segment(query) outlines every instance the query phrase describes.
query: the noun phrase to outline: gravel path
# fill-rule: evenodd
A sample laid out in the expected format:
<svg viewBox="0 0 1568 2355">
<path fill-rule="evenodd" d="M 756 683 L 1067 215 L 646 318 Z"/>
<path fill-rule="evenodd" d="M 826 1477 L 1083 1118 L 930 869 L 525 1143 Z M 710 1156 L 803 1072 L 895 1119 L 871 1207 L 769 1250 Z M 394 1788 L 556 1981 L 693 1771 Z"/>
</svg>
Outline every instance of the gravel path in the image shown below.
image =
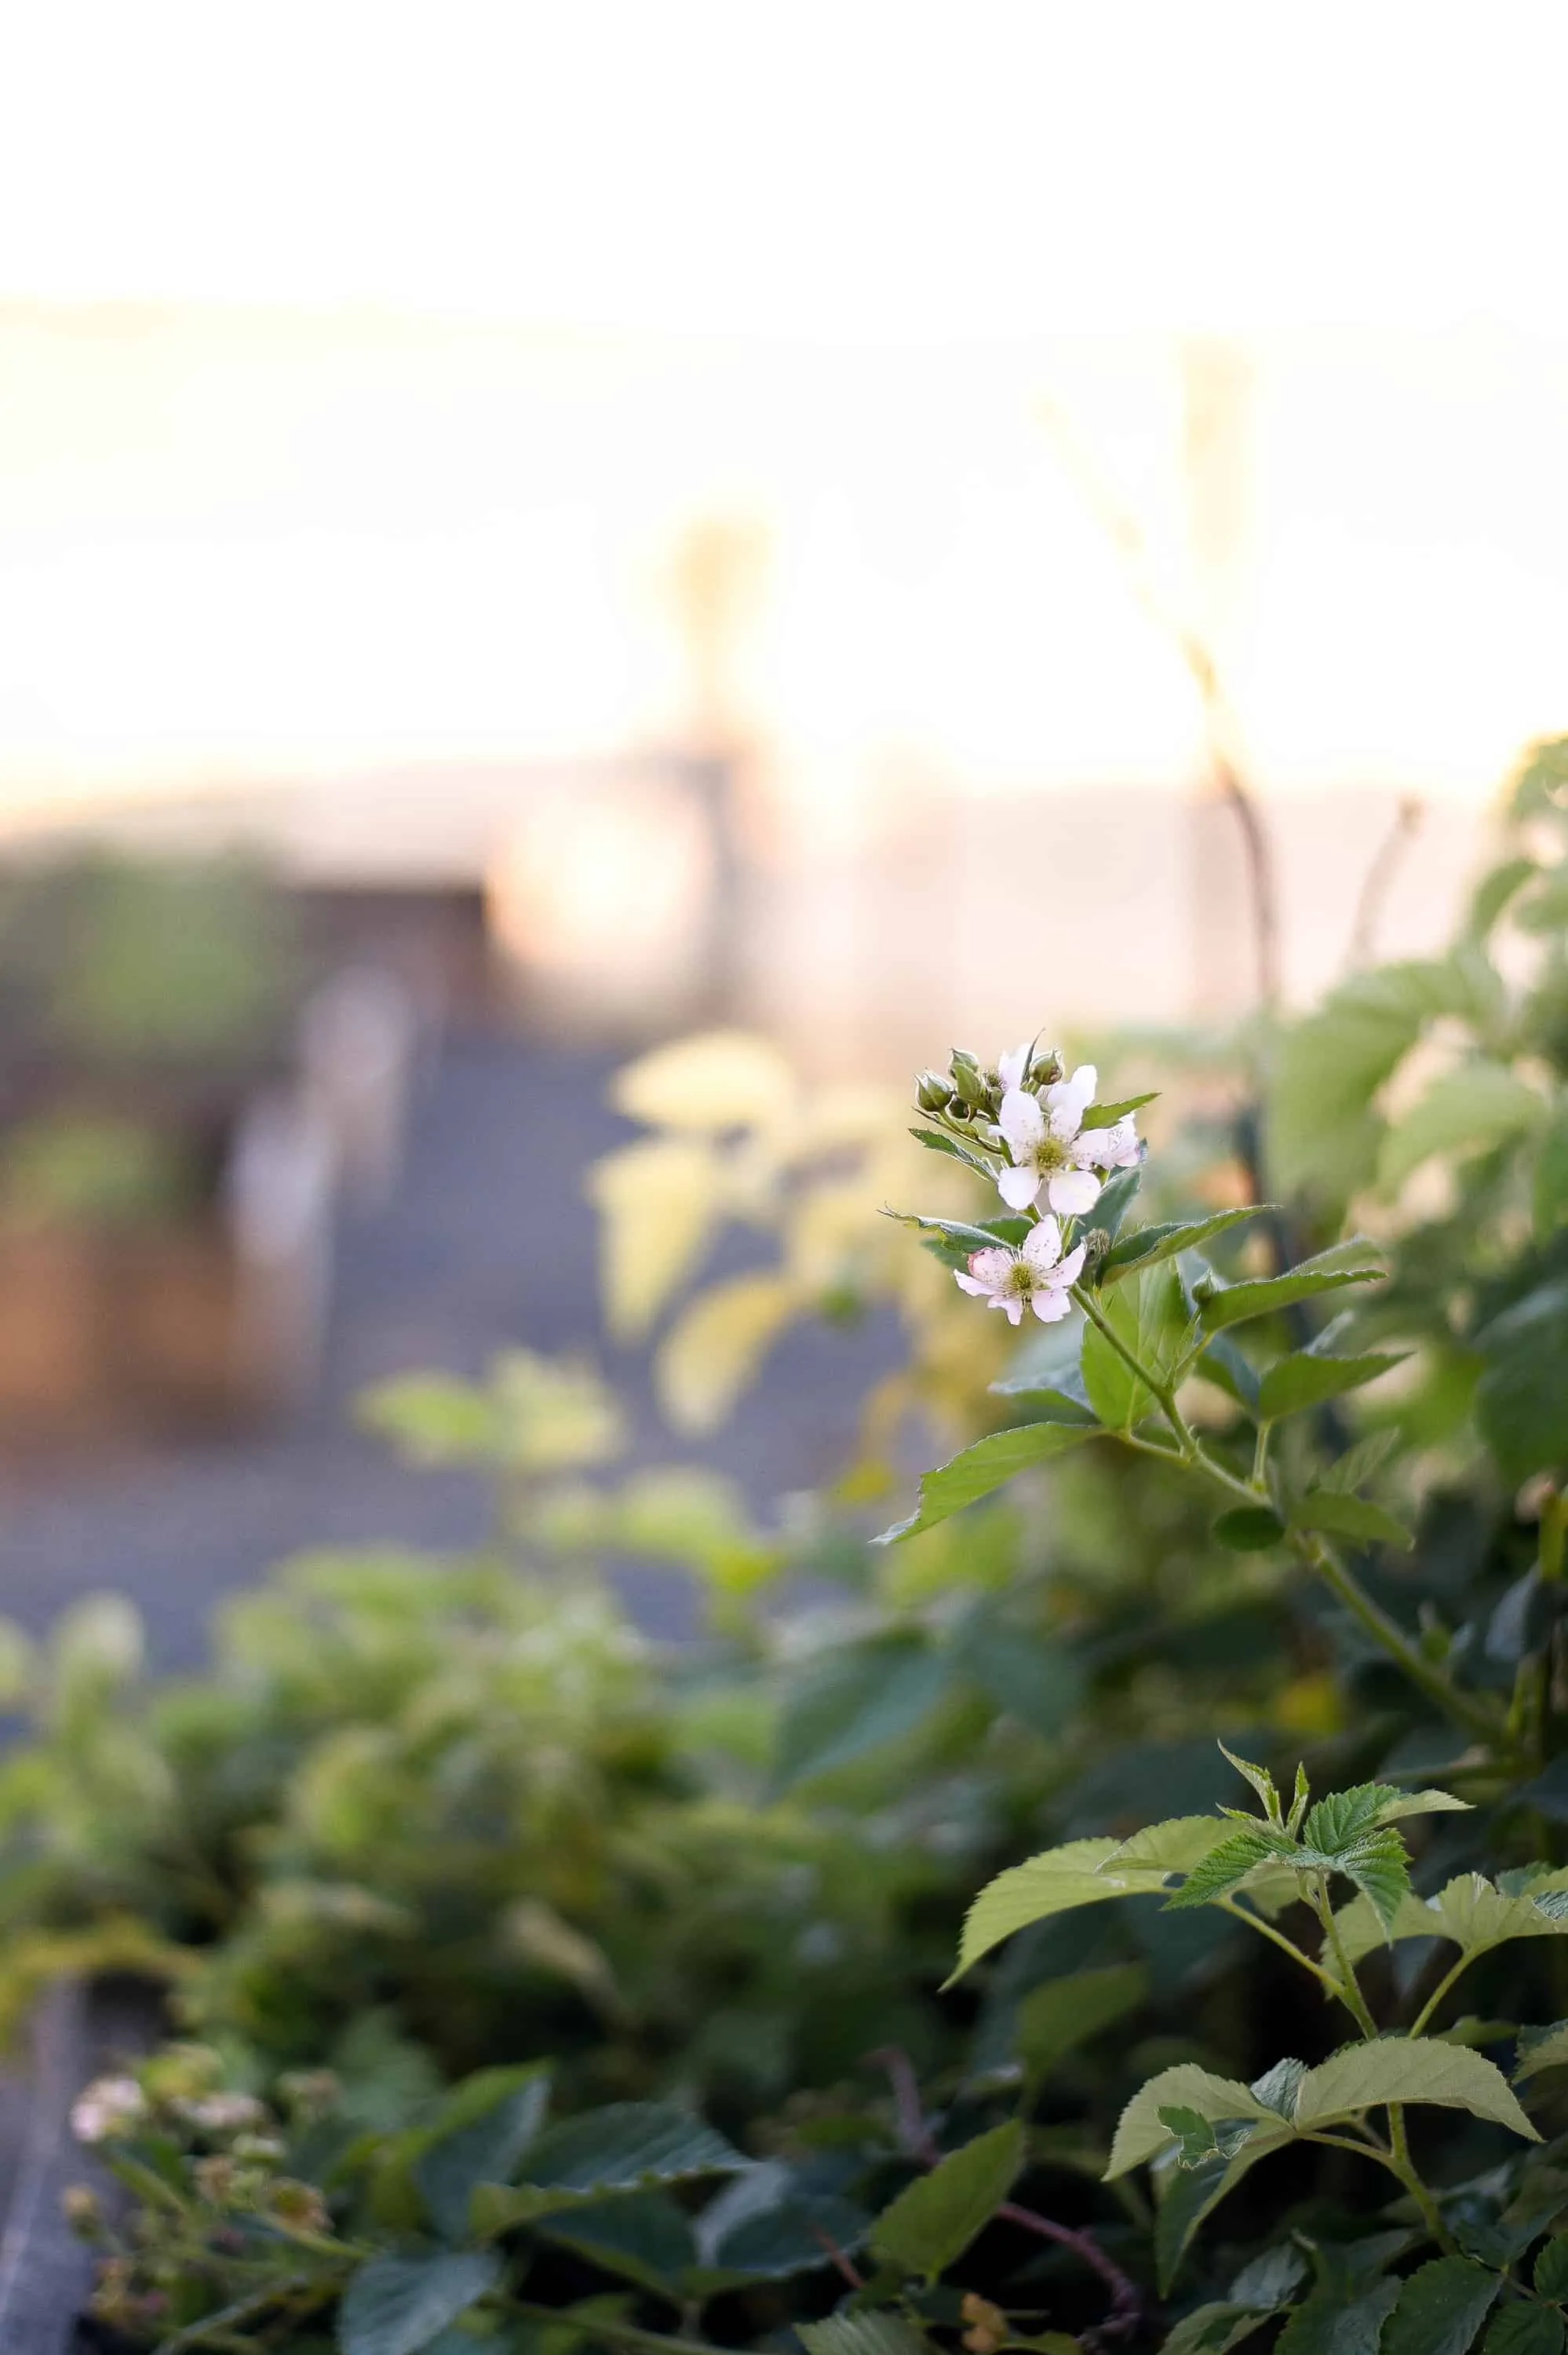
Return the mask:
<svg viewBox="0 0 1568 2355">
<path fill-rule="evenodd" d="M 605 1347 L 597 1312 L 594 1217 L 581 1192 L 583 1166 L 629 1131 L 603 1102 L 614 1058 L 532 1046 L 501 1037 L 454 1039 L 417 1105 L 408 1162 L 394 1199 L 374 1213 L 347 1209 L 341 1222 L 332 1327 L 320 1400 L 293 1427 L 246 1440 L 8 1471 L 0 1488 L 0 1610 L 38 1629 L 76 1594 L 111 1585 L 130 1594 L 145 1613 L 154 1657 L 173 1667 L 200 1659 L 210 1604 L 300 1547 L 387 1541 L 440 1548 L 476 1541 L 487 1521 L 482 1484 L 464 1475 L 409 1471 L 352 1427 L 349 1404 L 364 1384 L 411 1368 L 478 1372 L 495 1348 L 520 1342 L 547 1352 L 591 1350 L 618 1378 L 633 1410 L 637 1460 L 705 1460 L 738 1476 L 758 1504 L 830 1476 L 840 1464 L 848 1421 L 865 1386 L 890 1361 L 892 1335 L 874 1322 L 854 1333 L 801 1329 L 785 1338 L 758 1386 L 713 1444 L 694 1450 L 662 1430 L 649 1393 L 645 1356 L 618 1357 Z M 627 1575 L 633 1607 L 651 1630 L 677 1636 L 691 1623 L 690 1598 L 682 1577 L 642 1569 Z M 737 1247 L 715 1264 L 743 1264 Z"/>
</svg>

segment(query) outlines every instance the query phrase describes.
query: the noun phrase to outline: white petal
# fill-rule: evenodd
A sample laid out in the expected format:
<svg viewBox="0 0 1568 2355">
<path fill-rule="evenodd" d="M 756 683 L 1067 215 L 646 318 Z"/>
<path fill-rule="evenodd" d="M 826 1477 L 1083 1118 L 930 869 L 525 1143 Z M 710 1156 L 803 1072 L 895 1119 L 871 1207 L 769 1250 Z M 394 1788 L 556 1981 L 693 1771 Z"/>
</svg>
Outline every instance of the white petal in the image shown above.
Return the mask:
<svg viewBox="0 0 1568 2355">
<path fill-rule="evenodd" d="M 999 1060 L 998 1073 L 1004 1091 L 1021 1091 L 1027 1073 L 1031 1054 L 1030 1043 L 1025 1043 L 1015 1050 L 1003 1054 Z"/>
<path fill-rule="evenodd" d="M 1041 1179 L 1039 1172 L 1031 1167 L 1015 1167 L 1002 1168 L 998 1174 L 997 1182 L 1003 1199 L 1015 1210 L 1026 1209 L 1034 1200 L 1040 1188 Z"/>
<path fill-rule="evenodd" d="M 1094 1102 L 1097 1090 L 1097 1069 L 1090 1064 L 1075 1068 L 1067 1083 L 1079 1096 L 1086 1108 Z"/>
<path fill-rule="evenodd" d="M 1048 1323 L 1059 1321 L 1070 1314 L 1073 1304 L 1065 1291 L 1052 1289 L 1036 1292 L 1032 1298 L 1033 1313 L 1039 1321 Z"/>
<path fill-rule="evenodd" d="M 1054 1172 L 1048 1181 L 1047 1191 L 1052 1209 L 1064 1216 L 1079 1216 L 1093 1209 L 1101 1190 L 1100 1181 L 1093 1173 L 1074 1168 Z"/>
<path fill-rule="evenodd" d="M 986 1292 L 993 1292 L 1008 1284 L 1016 1260 L 1016 1254 L 1007 1246 L 1000 1244 L 991 1248 L 980 1250 L 970 1256 L 969 1263 L 969 1273 Z"/>
<path fill-rule="evenodd" d="M 1061 1252 L 1061 1235 L 1057 1219 L 1047 1214 L 1033 1228 L 1022 1245 L 1022 1256 L 1037 1275 L 1043 1275 L 1056 1263 Z"/>
<path fill-rule="evenodd" d="M 1002 1307 L 1007 1315 L 1010 1322 L 1015 1327 L 1021 1324 L 1025 1304 L 1022 1295 L 1012 1295 L 1002 1300 L 999 1300 L 995 1305 Z"/>
<path fill-rule="evenodd" d="M 1113 1127 L 1085 1130 L 1073 1141 L 1072 1149 L 1075 1160 L 1080 1167 L 1118 1168 L 1135 1165 L 1139 1156 L 1136 1137 L 1129 1140 L 1121 1134 L 1121 1123 Z"/>
<path fill-rule="evenodd" d="M 998 1119 L 1001 1132 L 1016 1158 L 1022 1158 L 1044 1139 L 1045 1121 L 1037 1099 L 1020 1090 L 1012 1088 L 1004 1095 L 999 1109 Z"/>
<path fill-rule="evenodd" d="M 955 1271 L 955 1280 L 963 1290 L 976 1297 L 990 1298 L 993 1290 L 991 1285 L 961 1271 Z"/>
<path fill-rule="evenodd" d="M 1076 1282 L 1081 1274 L 1086 1253 L 1085 1245 L 1079 1244 L 1053 1270 L 1050 1280 L 1053 1285 L 1065 1288 Z"/>
</svg>

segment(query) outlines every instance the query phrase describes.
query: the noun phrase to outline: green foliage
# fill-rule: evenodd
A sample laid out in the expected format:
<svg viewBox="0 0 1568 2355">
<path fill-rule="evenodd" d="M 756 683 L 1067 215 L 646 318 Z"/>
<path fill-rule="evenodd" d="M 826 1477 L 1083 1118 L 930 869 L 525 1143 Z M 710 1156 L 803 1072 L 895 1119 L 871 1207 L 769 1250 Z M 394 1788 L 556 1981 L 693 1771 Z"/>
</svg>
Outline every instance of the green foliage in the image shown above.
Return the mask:
<svg viewBox="0 0 1568 2355">
<path fill-rule="evenodd" d="M 916 2178 L 874 2222 L 869 2238 L 878 2257 L 905 2275 L 916 2275 L 932 2284 L 958 2260 L 1007 2198 L 1025 2161 L 1025 2136 L 1021 2123 L 1012 2119 L 942 2158 L 928 2174 Z"/>
</svg>

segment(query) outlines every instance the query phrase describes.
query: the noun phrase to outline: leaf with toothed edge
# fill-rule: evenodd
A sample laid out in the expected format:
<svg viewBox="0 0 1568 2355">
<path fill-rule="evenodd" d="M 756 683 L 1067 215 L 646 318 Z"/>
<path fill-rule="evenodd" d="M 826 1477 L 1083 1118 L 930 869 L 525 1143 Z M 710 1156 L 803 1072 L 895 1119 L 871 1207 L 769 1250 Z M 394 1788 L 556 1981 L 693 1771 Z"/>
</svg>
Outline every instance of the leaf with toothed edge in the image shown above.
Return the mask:
<svg viewBox="0 0 1568 2355">
<path fill-rule="evenodd" d="M 1269 1211 L 1275 1205 L 1255 1205 L 1222 1211 L 1198 1220 L 1168 1222 L 1138 1229 L 1116 1243 L 1098 1272 L 1101 1284 L 1112 1283 L 1138 1268 L 1147 1266 L 1198 1246 L 1223 1231 Z"/>
<path fill-rule="evenodd" d="M 1087 1410 L 1069 1417 L 1065 1400 L 1054 1410 L 1052 1420 L 1033 1423 L 988 1435 L 943 1465 L 921 1476 L 919 1509 L 871 1540 L 876 1545 L 891 1545 L 933 1527 L 1003 1486 L 1022 1473 L 1099 1433 L 1101 1425 Z"/>
</svg>

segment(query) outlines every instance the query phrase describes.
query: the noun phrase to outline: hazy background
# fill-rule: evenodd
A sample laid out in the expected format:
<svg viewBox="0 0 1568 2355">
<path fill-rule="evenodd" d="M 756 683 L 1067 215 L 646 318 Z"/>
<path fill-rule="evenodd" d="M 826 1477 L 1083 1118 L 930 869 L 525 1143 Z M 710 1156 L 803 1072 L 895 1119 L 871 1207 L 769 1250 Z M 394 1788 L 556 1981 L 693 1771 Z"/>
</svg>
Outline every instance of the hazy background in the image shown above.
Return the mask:
<svg viewBox="0 0 1568 2355">
<path fill-rule="evenodd" d="M 1071 1023 L 1227 1019 L 1254 1000 L 1259 955 L 1227 773 L 1258 797 L 1276 853 L 1277 979 L 1302 1000 L 1361 956 L 1439 943 L 1478 856 L 1489 800 L 1525 740 L 1568 728 L 1568 331 L 1558 113 L 1568 37 L 1559 10 L 1171 5 L 55 5 L 0 34 L 0 884 L 19 894 L 15 965 L 0 1143 L 0 1431 L 15 1459 L 0 1515 L 0 1599 L 37 1616 L 71 1588 L 125 1574 L 185 1628 L 198 1598 L 309 1534 L 461 1533 L 468 1501 L 414 1502 L 343 1429 L 358 1382 L 420 1360 L 473 1365 L 507 1338 L 572 1348 L 599 1338 L 578 1163 L 619 1133 L 599 1104 L 616 1055 L 694 1021 L 761 1025 L 817 1069 L 877 1073 Z M 152 985 L 161 943 L 238 938 L 226 902 L 115 900 L 109 931 L 36 882 L 85 850 L 164 867 L 239 846 L 265 871 L 274 975 L 251 1028 L 169 1045 L 186 1010 L 240 985 L 199 960 Z M 766 1486 L 832 1468 L 823 1368 L 783 1365 L 738 1467 Z M 159 1041 L 107 1020 L 141 991 L 175 1005 Z M 88 970 L 98 1027 L 58 1011 Z M 145 1174 L 173 1135 L 184 1176 Z M 123 1338 L 155 1312 L 157 1349 Z"/>
</svg>

